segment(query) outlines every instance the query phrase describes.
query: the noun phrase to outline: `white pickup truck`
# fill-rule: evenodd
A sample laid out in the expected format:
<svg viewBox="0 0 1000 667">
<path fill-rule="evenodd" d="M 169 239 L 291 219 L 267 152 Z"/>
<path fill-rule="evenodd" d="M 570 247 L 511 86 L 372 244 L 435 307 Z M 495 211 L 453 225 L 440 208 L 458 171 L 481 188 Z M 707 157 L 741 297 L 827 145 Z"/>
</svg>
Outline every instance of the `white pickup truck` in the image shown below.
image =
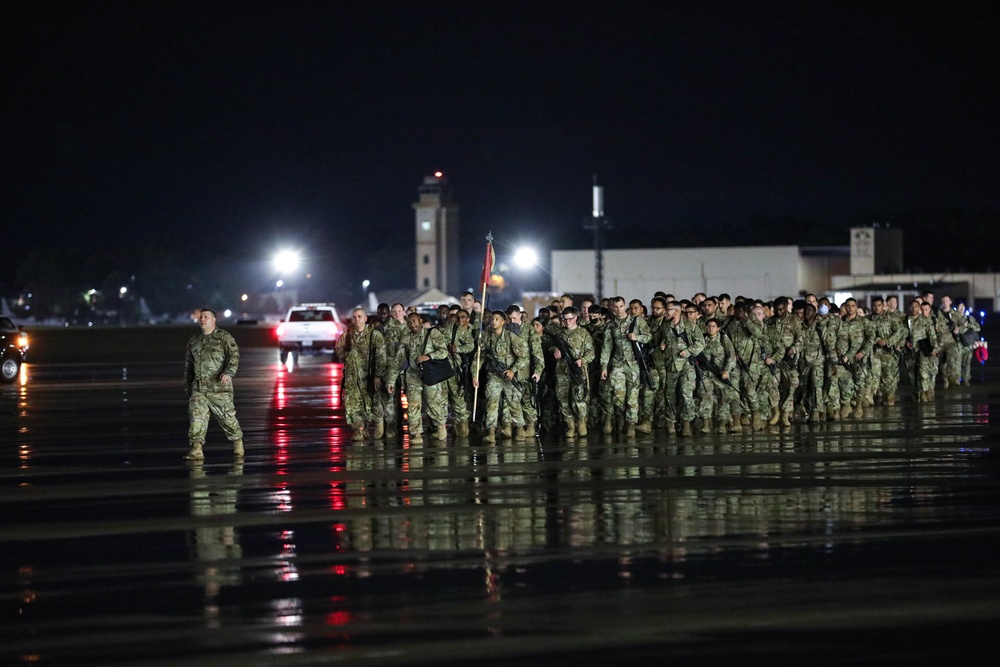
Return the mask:
<svg viewBox="0 0 1000 667">
<path fill-rule="evenodd" d="M 291 307 L 285 318 L 276 329 L 276 333 L 279 345 L 279 358 L 282 364 L 286 362 L 290 352 L 293 356 L 293 360 L 296 364 L 300 354 L 312 355 L 331 354 L 331 359 L 336 361 L 335 346 L 337 340 L 346 328 L 338 317 L 335 305 L 327 303 L 309 303 Z"/>
</svg>

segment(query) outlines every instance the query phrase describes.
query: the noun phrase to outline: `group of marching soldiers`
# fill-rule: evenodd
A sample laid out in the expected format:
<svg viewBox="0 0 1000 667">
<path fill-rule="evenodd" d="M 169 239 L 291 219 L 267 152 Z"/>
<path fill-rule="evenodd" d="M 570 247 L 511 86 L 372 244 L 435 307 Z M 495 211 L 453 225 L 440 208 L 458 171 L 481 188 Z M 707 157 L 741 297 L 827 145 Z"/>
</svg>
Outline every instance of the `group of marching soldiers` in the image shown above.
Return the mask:
<svg viewBox="0 0 1000 667">
<path fill-rule="evenodd" d="M 365 439 L 370 425 L 375 439 L 400 435 L 403 409 L 399 394 L 405 394 L 410 442 L 422 443 L 425 429 L 434 440 L 446 440 L 449 418 L 456 438 L 468 437 L 475 416 L 486 443 L 502 438 L 525 441 L 543 431 L 575 439 L 596 432 L 629 436 L 664 428 L 671 435 L 691 436 L 696 432 L 735 433 L 807 422 L 814 423 L 864 417 L 866 407 L 896 404 L 900 378 L 905 376 L 915 402 L 933 401 L 935 387 L 969 384 L 973 349 L 979 339 L 980 323 L 946 295 L 936 307 L 933 293 L 925 292 L 900 313 L 895 297 L 873 299 L 868 310 L 851 298 L 838 305 L 810 294 L 799 300 L 782 297 L 767 302 L 740 297 L 696 295 L 689 300 L 658 292 L 648 303 L 616 297 L 597 303 L 585 298 L 578 309 L 569 294 L 555 300 L 530 321 L 518 306 L 492 311 L 481 309 L 470 291 L 454 306 L 440 306 L 435 323 L 399 304 L 382 304 L 370 323 L 363 309 L 354 310 L 350 329 L 338 340 L 338 353 L 344 364 L 343 403 L 356 440 Z M 450 363 L 451 377 L 431 381 L 421 369 L 432 360 Z"/>
</svg>

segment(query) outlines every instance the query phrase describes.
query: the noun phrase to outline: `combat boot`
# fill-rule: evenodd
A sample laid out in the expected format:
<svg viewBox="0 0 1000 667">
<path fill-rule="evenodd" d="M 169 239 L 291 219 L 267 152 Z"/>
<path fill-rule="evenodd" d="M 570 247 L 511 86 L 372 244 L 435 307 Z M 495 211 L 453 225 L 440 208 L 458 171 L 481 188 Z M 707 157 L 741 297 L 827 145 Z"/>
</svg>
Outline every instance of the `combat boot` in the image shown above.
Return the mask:
<svg viewBox="0 0 1000 667">
<path fill-rule="evenodd" d="M 692 422 L 688 420 L 682 422 L 681 436 L 689 437 L 693 435 L 692 430 Z"/>
<path fill-rule="evenodd" d="M 864 410 L 863 403 L 859 401 L 853 413 L 853 418 L 858 419 L 863 418 L 864 414 Z"/>
<path fill-rule="evenodd" d="M 486 429 L 486 431 L 483 437 L 483 443 L 496 443 L 496 427 L 491 427 Z"/>
<path fill-rule="evenodd" d="M 522 442 L 528 439 L 526 428 L 527 427 L 521 426 L 514 427 L 513 440 L 518 442 Z"/>
<path fill-rule="evenodd" d="M 791 412 L 786 410 L 782 412 L 781 418 L 781 422 L 782 426 L 787 427 L 791 427 Z"/>
<path fill-rule="evenodd" d="M 812 412 L 809 421 L 812 423 L 817 423 L 823 421 L 823 413 L 818 410 Z"/>
<path fill-rule="evenodd" d="M 636 424 L 628 423 L 625 429 L 625 435 L 627 439 L 634 439 L 636 435 Z"/>
<path fill-rule="evenodd" d="M 522 430 L 528 439 L 533 438 L 537 435 L 536 427 L 534 423 L 526 423 Z"/>
<path fill-rule="evenodd" d="M 751 423 L 753 431 L 759 431 L 763 429 L 765 424 L 763 419 L 759 413 L 753 413 Z"/>
<path fill-rule="evenodd" d="M 455 436 L 459 438 L 463 438 L 468 437 L 469 433 L 469 425 L 467 421 L 459 421 L 454 424 L 454 430 Z"/>
<path fill-rule="evenodd" d="M 500 437 L 506 438 L 510 439 L 512 435 L 511 424 L 509 423 L 501 426 L 499 433 Z"/>
<path fill-rule="evenodd" d="M 572 419 L 566 419 L 566 439 L 572 439 L 576 437 L 576 422 Z"/>
<path fill-rule="evenodd" d="M 606 417 L 604 421 L 603 430 L 603 434 L 608 435 L 613 434 L 614 430 L 613 421 L 611 417 Z"/>
<path fill-rule="evenodd" d="M 189 451 L 185 456 L 186 459 L 199 461 L 205 458 L 203 450 L 203 445 L 200 443 L 193 443 Z"/>
<path fill-rule="evenodd" d="M 385 426 L 385 435 L 387 439 L 395 439 L 397 436 L 397 430 L 395 422 L 391 422 Z"/>
<path fill-rule="evenodd" d="M 352 439 L 354 441 L 361 441 L 365 439 L 366 435 L 366 425 L 362 422 L 357 422 L 352 425 L 353 430 Z"/>
<path fill-rule="evenodd" d="M 245 452 L 244 447 L 243 439 L 233 440 L 233 452 L 235 457 L 243 457 Z"/>
<path fill-rule="evenodd" d="M 422 433 L 419 431 L 410 433 L 410 444 L 413 445 L 419 444 L 423 444 L 424 441 Z"/>
<path fill-rule="evenodd" d="M 586 420 L 580 420 L 577 425 L 577 435 L 581 437 L 586 437 L 588 432 L 587 429 L 587 424 Z"/>
<path fill-rule="evenodd" d="M 721 423 L 717 430 L 717 434 L 722 435 L 724 435 L 728 433 L 729 428 L 725 423 Z"/>
<path fill-rule="evenodd" d="M 647 420 L 640 423 L 635 426 L 635 431 L 646 434 L 652 433 L 652 426 L 651 422 Z"/>
<path fill-rule="evenodd" d="M 846 419 L 852 416 L 853 412 L 853 408 L 850 403 L 846 403 L 841 407 L 840 416 L 841 419 Z"/>
<path fill-rule="evenodd" d="M 741 415 L 739 423 L 743 426 L 751 426 L 752 422 L 751 421 L 751 417 L 747 415 Z"/>
<path fill-rule="evenodd" d="M 436 429 L 432 437 L 434 440 L 443 441 L 447 439 L 447 432 L 445 424 L 440 424 Z"/>
<path fill-rule="evenodd" d="M 771 414 L 767 424 L 773 426 L 777 424 L 780 418 L 780 410 L 776 406 L 771 408 Z"/>
<path fill-rule="evenodd" d="M 702 422 L 700 429 L 699 428 L 700 433 L 706 434 L 710 434 L 712 429 L 712 420 L 708 418 L 704 418 Z"/>
<path fill-rule="evenodd" d="M 827 411 L 827 421 L 837 421 L 839 418 L 839 408 L 830 406 Z"/>
<path fill-rule="evenodd" d="M 731 422 L 728 429 L 730 433 L 740 433 L 743 431 L 742 420 L 734 418 Z"/>
<path fill-rule="evenodd" d="M 379 440 L 383 438 L 385 434 L 385 429 L 384 420 L 380 419 L 375 424 L 374 432 L 373 436 L 375 440 Z"/>
<path fill-rule="evenodd" d="M 888 406 L 894 406 L 896 403 L 896 396 L 894 392 L 886 395 L 885 400 L 885 404 Z"/>
</svg>

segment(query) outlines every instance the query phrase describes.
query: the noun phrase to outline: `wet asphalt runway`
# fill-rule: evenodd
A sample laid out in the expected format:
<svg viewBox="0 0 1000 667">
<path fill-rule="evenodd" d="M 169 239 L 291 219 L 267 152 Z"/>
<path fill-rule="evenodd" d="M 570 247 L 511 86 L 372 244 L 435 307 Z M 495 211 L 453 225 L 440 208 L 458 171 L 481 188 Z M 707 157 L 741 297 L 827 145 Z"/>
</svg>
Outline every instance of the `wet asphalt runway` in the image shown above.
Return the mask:
<svg viewBox="0 0 1000 667">
<path fill-rule="evenodd" d="M 862 420 L 736 436 L 668 437 L 661 433 L 627 442 L 592 435 L 586 442 L 542 441 L 484 447 L 476 438 L 439 444 L 351 443 L 339 404 L 339 365 L 309 358 L 291 372 L 279 366 L 266 331 L 231 327 L 243 350 L 235 401 L 248 446 L 245 462 L 235 463 L 217 423 L 211 425 L 204 464 L 185 463 L 187 416 L 181 378 L 184 344 L 192 329 L 37 330 L 21 382 L 0 388 L 0 619 L 0 664 L 292 665 L 337 664 L 531 665 L 686 664 L 994 664 L 993 634 L 1000 619 L 1000 457 L 997 452 L 1000 394 L 993 366 L 977 369 L 973 387 L 939 391 L 935 404 L 871 409 Z"/>
</svg>

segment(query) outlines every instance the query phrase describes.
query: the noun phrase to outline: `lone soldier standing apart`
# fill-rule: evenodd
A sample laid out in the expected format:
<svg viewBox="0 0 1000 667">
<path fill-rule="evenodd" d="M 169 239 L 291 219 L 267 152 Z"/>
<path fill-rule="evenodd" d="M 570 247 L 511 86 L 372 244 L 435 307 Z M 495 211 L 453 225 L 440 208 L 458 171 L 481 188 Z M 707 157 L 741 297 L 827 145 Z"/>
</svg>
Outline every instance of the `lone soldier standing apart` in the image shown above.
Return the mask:
<svg viewBox="0 0 1000 667">
<path fill-rule="evenodd" d="M 234 457 L 243 457 L 244 451 L 242 430 L 236 416 L 233 401 L 233 379 L 239 366 L 239 349 L 232 335 L 216 327 L 216 314 L 214 310 L 206 308 L 201 310 L 199 320 L 201 332 L 190 339 L 187 346 L 185 365 L 185 379 L 186 391 L 189 397 L 189 414 L 190 418 L 189 441 L 191 448 L 186 456 L 187 460 L 204 460 L 203 448 L 210 414 L 214 414 L 233 446 Z"/>
</svg>

